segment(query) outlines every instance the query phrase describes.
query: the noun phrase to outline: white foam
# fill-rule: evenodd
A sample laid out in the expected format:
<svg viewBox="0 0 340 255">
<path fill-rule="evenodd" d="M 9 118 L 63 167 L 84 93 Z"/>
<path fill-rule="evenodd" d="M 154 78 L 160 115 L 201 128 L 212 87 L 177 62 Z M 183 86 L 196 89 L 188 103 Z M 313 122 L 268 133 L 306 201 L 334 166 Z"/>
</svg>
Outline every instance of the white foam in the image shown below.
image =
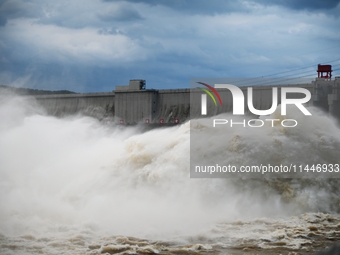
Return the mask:
<svg viewBox="0 0 340 255">
<path fill-rule="evenodd" d="M 216 223 L 240 218 L 273 217 L 280 215 L 290 215 L 306 211 L 321 210 L 334 210 L 334 204 L 339 194 L 337 179 L 330 182 L 321 180 L 315 183 L 298 180 L 287 185 L 295 191 L 289 201 L 282 197 L 283 192 L 274 181 L 255 180 L 239 181 L 227 179 L 189 179 L 190 124 L 186 123 L 172 128 L 153 130 L 142 134 L 136 129 L 121 129 L 104 126 L 95 119 L 82 117 L 60 119 L 43 115 L 43 111 L 30 101 L 15 97 L 9 100 L 2 98 L 0 102 L 0 232 L 7 236 L 32 234 L 37 237 L 60 236 L 71 236 L 82 231 L 89 231 L 93 233 L 115 235 L 125 235 L 152 238 L 167 238 L 204 233 Z M 334 121 L 313 109 L 313 119 L 299 121 L 299 128 L 288 131 L 281 128 L 258 130 L 256 134 L 244 131 L 230 132 L 225 138 L 228 142 L 224 144 L 230 162 L 236 159 L 246 161 L 251 159 L 260 161 L 276 155 L 281 155 L 288 163 L 291 156 L 307 162 L 312 159 L 334 157 L 334 150 L 340 151 L 340 131 Z M 280 143 L 281 150 L 275 148 L 275 143 Z M 271 148 L 269 156 L 265 148 Z M 204 125 L 204 120 L 199 120 L 200 125 Z M 256 146 L 260 142 L 264 145 Z"/>
</svg>

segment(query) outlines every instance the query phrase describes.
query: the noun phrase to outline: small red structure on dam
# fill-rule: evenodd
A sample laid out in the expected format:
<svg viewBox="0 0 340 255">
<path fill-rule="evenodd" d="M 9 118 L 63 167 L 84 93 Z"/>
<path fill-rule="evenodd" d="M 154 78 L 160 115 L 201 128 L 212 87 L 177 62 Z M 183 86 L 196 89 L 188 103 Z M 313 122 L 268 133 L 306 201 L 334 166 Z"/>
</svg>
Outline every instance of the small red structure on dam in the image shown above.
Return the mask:
<svg viewBox="0 0 340 255">
<path fill-rule="evenodd" d="M 332 66 L 330 65 L 324 65 L 318 64 L 318 71 L 317 69 L 318 74 L 318 78 L 324 78 L 328 80 L 331 80 L 332 74 Z"/>
</svg>

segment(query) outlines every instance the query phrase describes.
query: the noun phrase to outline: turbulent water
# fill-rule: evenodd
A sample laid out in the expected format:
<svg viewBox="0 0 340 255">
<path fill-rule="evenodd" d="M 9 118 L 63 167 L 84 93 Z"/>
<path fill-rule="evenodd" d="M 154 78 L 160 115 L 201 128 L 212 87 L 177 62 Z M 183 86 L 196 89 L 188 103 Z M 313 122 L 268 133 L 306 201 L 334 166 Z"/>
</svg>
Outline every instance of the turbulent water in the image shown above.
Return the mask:
<svg viewBox="0 0 340 255">
<path fill-rule="evenodd" d="M 318 250 L 340 239 L 340 179 L 249 179 L 245 180 L 229 179 L 189 179 L 190 137 L 190 125 L 193 132 L 204 127 L 204 120 L 195 120 L 173 127 L 142 132 L 139 127 L 127 128 L 105 125 L 92 118 L 77 116 L 60 119 L 46 115 L 32 99 L 6 95 L 0 97 L 0 254 L 119 254 L 153 253 L 166 254 L 193 253 L 211 253 L 244 254 L 240 252 L 255 252 L 263 255 L 268 250 L 279 249 L 282 254 L 293 252 L 309 252 Z M 270 155 L 279 155 L 286 160 L 300 158 L 305 161 L 327 160 L 340 162 L 340 130 L 335 120 L 314 109 L 310 109 L 313 113 L 313 118 L 308 120 L 298 116 L 299 128 L 291 129 L 277 126 L 272 129 L 262 129 L 252 136 L 247 129 L 226 134 L 225 150 L 239 160 L 265 160 Z M 291 148 L 299 148 L 290 154 Z M 263 147 L 255 146 L 261 141 Z M 195 153 L 206 153 L 207 149 Z"/>
</svg>

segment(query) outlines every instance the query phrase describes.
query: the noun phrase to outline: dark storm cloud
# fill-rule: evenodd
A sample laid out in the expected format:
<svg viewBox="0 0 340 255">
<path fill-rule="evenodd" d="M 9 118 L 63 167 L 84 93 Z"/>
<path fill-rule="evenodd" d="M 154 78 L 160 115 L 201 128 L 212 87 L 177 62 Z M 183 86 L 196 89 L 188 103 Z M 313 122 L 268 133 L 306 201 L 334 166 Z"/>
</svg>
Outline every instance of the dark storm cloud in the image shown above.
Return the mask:
<svg viewBox="0 0 340 255">
<path fill-rule="evenodd" d="M 133 8 L 125 5 L 122 5 L 103 11 L 97 14 L 99 18 L 103 21 L 107 22 L 114 21 L 133 21 L 142 19 L 141 15 Z"/>
<path fill-rule="evenodd" d="M 256 2 L 266 5 L 277 5 L 286 7 L 291 9 L 300 10 L 308 10 L 312 11 L 321 10 L 331 9 L 335 8 L 339 4 L 340 0 L 322 0 L 324 1 L 318 0 L 279 0 L 275 1 L 267 0 L 256 0 Z"/>
<path fill-rule="evenodd" d="M 1 0 L 0 3 L 0 26 L 4 26 L 7 24 L 7 20 L 10 18 L 14 18 L 22 16 L 32 16 L 29 10 L 27 11 L 25 8 L 23 3 L 19 1 L 11 1 Z M 29 8 L 27 9 L 32 9 L 29 3 L 25 5 Z"/>
<path fill-rule="evenodd" d="M 191 77 L 250 77 L 269 74 L 315 64 L 334 59 L 339 50 L 339 20 L 336 14 L 340 10 L 339 1 L 247 0 L 105 0 L 94 1 L 90 0 L 55 1 L 37 0 L 0 0 L 0 84 L 53 90 L 66 89 L 81 92 L 110 91 L 117 85 L 127 84 L 129 79 L 146 79 L 148 88 L 173 88 L 186 87 Z M 315 75 L 315 69 L 310 74 Z"/>
<path fill-rule="evenodd" d="M 251 11 L 251 5 L 256 3 L 267 6 L 282 6 L 290 9 L 299 10 L 305 10 L 314 11 L 331 9 L 335 8 L 339 4 L 340 0 L 278 0 L 274 1 L 270 0 L 255 0 L 251 1 L 233 0 L 217 0 L 213 1 L 199 0 L 194 1 L 190 0 L 171 0 L 173 1 L 165 0 L 125 0 L 127 1 L 137 3 L 142 3 L 150 5 L 161 5 L 166 6 L 170 8 L 191 13 L 203 13 L 207 14 L 222 13 L 238 12 Z M 115 0 L 104 0 L 102 1 L 111 2 Z"/>
<path fill-rule="evenodd" d="M 110 3 L 101 3 L 91 2 L 86 5 L 82 5 L 82 2 L 76 0 L 69 3 L 60 4 L 46 8 L 50 14 L 40 17 L 37 22 L 43 24 L 53 24 L 61 27 L 65 27 L 78 29 L 88 27 L 101 27 L 113 22 L 130 22 L 139 20 L 143 19 L 136 9 L 135 10 L 131 3 L 120 2 Z M 74 15 L 75 12 L 78 15 Z"/>
<path fill-rule="evenodd" d="M 7 22 L 7 19 L 5 17 L 1 16 L 0 17 L 0 26 L 5 26 Z"/>
<path fill-rule="evenodd" d="M 8 19 L 23 17 L 28 18 L 39 17 L 42 13 L 39 8 L 37 4 L 29 2 L 25 2 L 13 0 L 9 0 L 11 1 L 0 1 L 0 25 L 4 25 L 6 24 Z"/>
<path fill-rule="evenodd" d="M 213 0 L 215 1 L 197 0 L 194 1 L 190 0 L 170 0 L 172 1 L 166 0 L 127 0 L 127 2 L 138 3 L 142 3 L 154 6 L 158 5 L 162 5 L 179 11 L 190 13 L 210 14 L 231 12 L 244 11 L 248 8 L 239 0 Z M 105 2 L 113 2 L 116 0 L 102 0 Z"/>
<path fill-rule="evenodd" d="M 80 0 L 66 1 L 52 1 L 34 0 L 30 1 L 14 0 L 0 0 L 0 26 L 3 26 L 7 24 L 8 20 L 19 18 L 35 18 L 34 22 L 36 23 L 48 25 L 55 25 L 61 27 L 65 27 L 78 29 L 91 26 L 99 27 L 108 22 L 120 22 L 141 20 L 143 18 L 133 6 L 133 4 L 122 1 L 102 4 L 104 2 L 84 2 Z"/>
</svg>

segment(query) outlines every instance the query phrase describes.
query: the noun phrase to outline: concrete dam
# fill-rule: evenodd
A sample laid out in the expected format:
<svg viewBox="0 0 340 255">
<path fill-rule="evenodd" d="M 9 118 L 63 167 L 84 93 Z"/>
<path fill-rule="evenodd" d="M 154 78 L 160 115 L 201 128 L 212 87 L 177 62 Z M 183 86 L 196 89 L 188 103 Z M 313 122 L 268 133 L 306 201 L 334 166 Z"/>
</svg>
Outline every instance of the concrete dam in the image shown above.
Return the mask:
<svg viewBox="0 0 340 255">
<path fill-rule="evenodd" d="M 65 95 L 40 95 L 35 97 L 38 103 L 45 108 L 48 114 L 55 116 L 61 116 L 77 114 L 82 114 L 94 117 L 103 120 L 113 120 L 118 123 L 123 124 L 153 123 L 168 124 L 173 124 L 182 123 L 191 118 L 196 118 L 201 117 L 200 106 L 196 109 L 190 108 L 190 100 L 194 97 L 200 96 L 203 91 L 196 89 L 170 89 L 166 90 L 146 89 L 145 84 L 145 80 L 130 80 L 129 86 L 116 86 L 116 91 L 105 93 L 71 94 Z M 297 87 L 304 88 L 310 91 L 311 95 L 311 100 L 305 105 L 311 105 L 319 107 L 333 116 L 340 119 L 340 76 L 332 80 L 324 78 L 317 78 L 309 84 L 300 84 L 265 86 L 252 86 L 253 90 L 253 106 L 258 110 L 265 110 L 270 108 L 272 104 L 272 91 L 273 87 L 281 88 L 284 87 Z M 207 106 L 208 110 L 208 116 L 214 115 L 225 112 L 232 112 L 233 108 L 232 93 L 227 89 L 216 89 L 223 99 L 223 105 L 218 108 L 213 107 L 213 102 L 209 101 Z M 288 98 L 301 98 L 301 93 L 290 93 Z M 247 99 L 247 86 L 243 87 L 239 87 Z M 279 88 L 278 104 L 281 103 L 280 90 Z M 245 112 L 250 114 L 248 107 L 245 104 Z"/>
</svg>

